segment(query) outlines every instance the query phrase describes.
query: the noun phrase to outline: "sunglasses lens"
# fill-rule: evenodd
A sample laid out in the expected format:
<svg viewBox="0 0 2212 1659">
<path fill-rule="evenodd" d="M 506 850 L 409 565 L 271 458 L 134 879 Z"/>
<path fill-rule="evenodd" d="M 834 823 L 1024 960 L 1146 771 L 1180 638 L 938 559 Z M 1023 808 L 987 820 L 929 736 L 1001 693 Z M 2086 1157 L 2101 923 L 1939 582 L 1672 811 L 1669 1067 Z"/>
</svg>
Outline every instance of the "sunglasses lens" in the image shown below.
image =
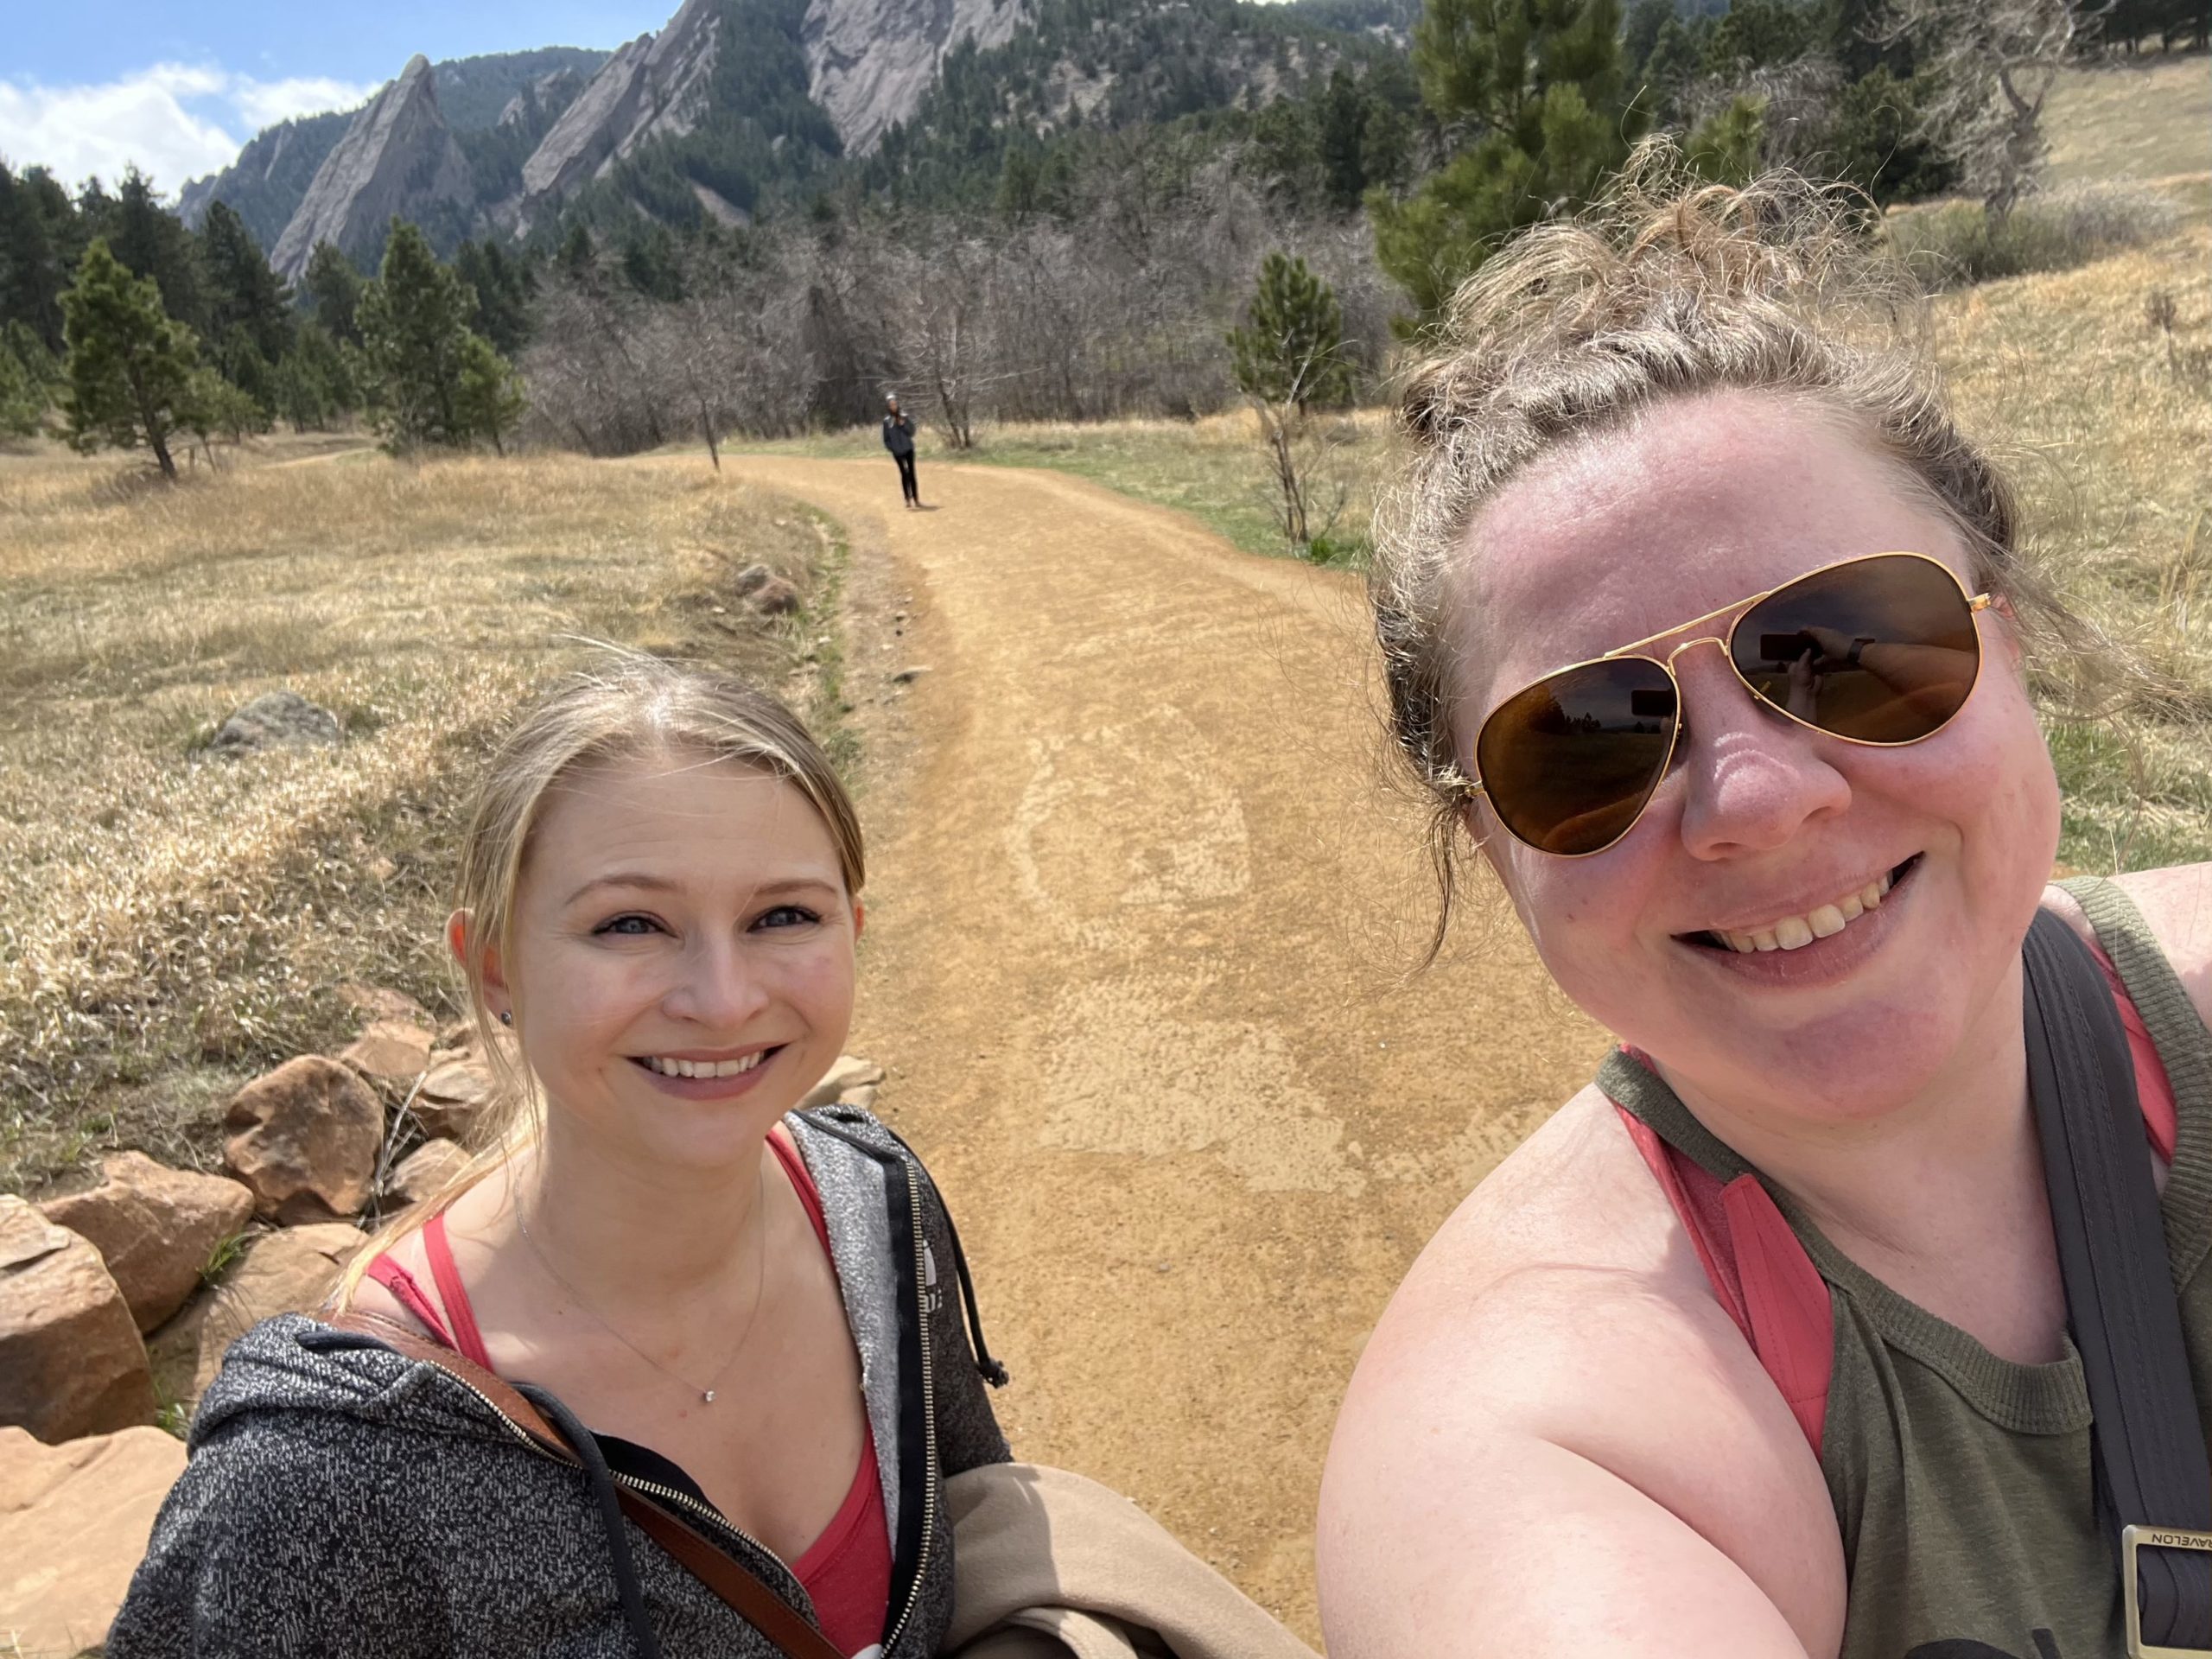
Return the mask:
<svg viewBox="0 0 2212 1659">
<path fill-rule="evenodd" d="M 1476 765 L 1492 809 L 1513 836 L 1546 852 L 1560 855 L 1592 854 L 1613 843 L 1633 824 L 1666 769 L 1675 731 L 1678 703 L 1673 682 L 1656 663 L 1625 657 L 1566 669 L 1526 689 L 1491 714 L 1478 739 Z"/>
<path fill-rule="evenodd" d="M 1872 744 L 1907 744 L 1934 734 L 1958 712 L 1975 685 L 1980 663 L 1979 639 L 1968 600 L 1946 568 L 1912 555 L 1883 555 L 1815 573 L 1781 589 L 1745 613 L 1733 632 L 1734 664 L 1754 692 L 1774 707 L 1826 732 Z"/>
</svg>

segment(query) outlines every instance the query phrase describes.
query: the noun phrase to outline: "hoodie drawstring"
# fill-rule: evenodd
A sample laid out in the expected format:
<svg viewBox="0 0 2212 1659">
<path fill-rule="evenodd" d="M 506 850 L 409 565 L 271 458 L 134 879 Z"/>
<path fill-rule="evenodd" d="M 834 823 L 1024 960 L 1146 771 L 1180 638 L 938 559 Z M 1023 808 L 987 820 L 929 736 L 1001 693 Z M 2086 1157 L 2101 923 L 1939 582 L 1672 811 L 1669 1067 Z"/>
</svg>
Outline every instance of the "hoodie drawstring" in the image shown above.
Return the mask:
<svg viewBox="0 0 2212 1659">
<path fill-rule="evenodd" d="M 590 1482 L 607 1535 L 623 1613 L 635 1643 L 639 1659 L 660 1659 L 660 1650 L 645 1607 L 643 1593 L 613 1476 L 598 1441 L 556 1395 L 530 1383 L 516 1382 L 512 1386 L 532 1403 L 548 1421 L 554 1424 L 582 1463 Z"/>
</svg>

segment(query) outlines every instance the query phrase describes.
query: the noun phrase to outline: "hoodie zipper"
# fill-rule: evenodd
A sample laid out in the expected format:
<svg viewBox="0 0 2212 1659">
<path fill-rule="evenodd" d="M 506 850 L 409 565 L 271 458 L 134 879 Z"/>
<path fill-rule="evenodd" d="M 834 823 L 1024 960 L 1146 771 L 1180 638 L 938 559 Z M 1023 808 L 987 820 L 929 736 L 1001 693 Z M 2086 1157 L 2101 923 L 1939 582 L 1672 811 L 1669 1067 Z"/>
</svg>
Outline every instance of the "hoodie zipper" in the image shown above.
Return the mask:
<svg viewBox="0 0 2212 1659">
<path fill-rule="evenodd" d="M 930 1331 L 926 1265 L 929 1256 L 920 1194 L 918 1167 L 910 1155 L 901 1153 L 910 1208 L 923 1397 L 925 1459 L 921 1543 L 906 1604 L 881 1647 L 886 1659 L 893 1654 L 918 1604 L 931 1554 L 939 1484 L 932 1344 Z"/>
</svg>

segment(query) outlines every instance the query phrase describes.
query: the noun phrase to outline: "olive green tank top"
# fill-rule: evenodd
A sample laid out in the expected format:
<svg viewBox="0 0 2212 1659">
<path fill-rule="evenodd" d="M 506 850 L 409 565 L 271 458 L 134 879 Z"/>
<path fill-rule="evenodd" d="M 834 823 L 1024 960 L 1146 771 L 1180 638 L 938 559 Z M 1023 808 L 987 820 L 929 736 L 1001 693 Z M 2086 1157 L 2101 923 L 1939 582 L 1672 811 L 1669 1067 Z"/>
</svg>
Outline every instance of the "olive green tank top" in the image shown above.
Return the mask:
<svg viewBox="0 0 2212 1659">
<path fill-rule="evenodd" d="M 2120 1659 L 2124 1653 L 2118 1567 L 2094 1523 L 2088 1398 L 2080 1357 L 2069 1338 L 2063 1358 L 2044 1365 L 2012 1363 L 1888 1287 L 1830 1244 L 1789 1195 L 1761 1178 L 1831 1293 L 1834 1351 L 1821 1457 L 1842 1540 L 1849 1590 L 1841 1659 Z M 2212 1429 L 2212 1274 L 2203 1268 L 2212 1235 L 2212 1037 L 2132 902 L 2109 882 L 2090 878 L 2063 884 L 2082 905 L 2158 1051 L 2176 1097 L 2177 1142 L 2161 1208 L 2200 1412 Z M 1680 1152 L 1725 1183 L 1751 1171 L 1652 1072 L 1616 1054 L 1599 1075 L 1604 1090 Z"/>
</svg>

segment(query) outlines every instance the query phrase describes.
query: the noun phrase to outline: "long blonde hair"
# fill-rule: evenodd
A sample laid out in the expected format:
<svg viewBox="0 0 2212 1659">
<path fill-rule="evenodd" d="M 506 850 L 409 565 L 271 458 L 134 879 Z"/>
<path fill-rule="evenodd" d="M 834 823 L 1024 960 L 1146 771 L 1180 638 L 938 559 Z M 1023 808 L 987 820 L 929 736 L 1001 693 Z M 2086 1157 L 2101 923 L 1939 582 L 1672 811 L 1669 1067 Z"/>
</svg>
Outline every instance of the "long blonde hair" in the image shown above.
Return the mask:
<svg viewBox="0 0 2212 1659">
<path fill-rule="evenodd" d="M 623 652 L 607 666 L 569 675 L 521 714 L 484 766 L 461 845 L 455 906 L 467 914 L 469 941 L 461 964 L 472 1024 L 493 1081 L 493 1096 L 470 1133 L 470 1161 L 435 1191 L 385 1224 L 354 1258 L 340 1283 L 340 1305 L 349 1301 L 370 1261 L 531 1145 L 542 1128 L 542 1093 L 490 1007 L 483 976 L 486 946 L 510 956 L 518 891 L 547 800 L 565 781 L 587 770 L 639 760 L 736 763 L 790 783 L 810 802 L 832 837 L 847 893 L 857 897 L 865 882 L 864 842 L 851 799 L 827 755 L 800 720 L 775 698 L 748 684 L 708 676 L 639 654 Z"/>
</svg>

